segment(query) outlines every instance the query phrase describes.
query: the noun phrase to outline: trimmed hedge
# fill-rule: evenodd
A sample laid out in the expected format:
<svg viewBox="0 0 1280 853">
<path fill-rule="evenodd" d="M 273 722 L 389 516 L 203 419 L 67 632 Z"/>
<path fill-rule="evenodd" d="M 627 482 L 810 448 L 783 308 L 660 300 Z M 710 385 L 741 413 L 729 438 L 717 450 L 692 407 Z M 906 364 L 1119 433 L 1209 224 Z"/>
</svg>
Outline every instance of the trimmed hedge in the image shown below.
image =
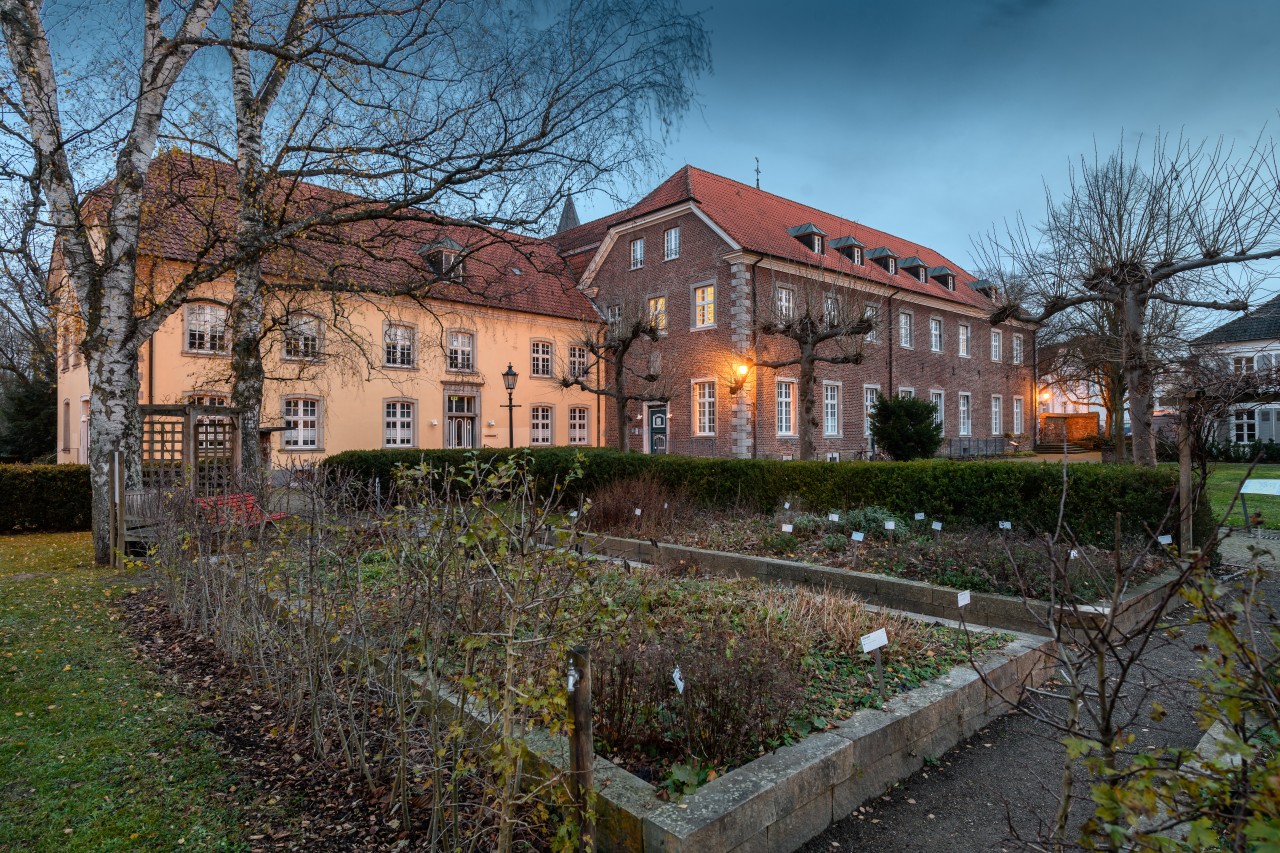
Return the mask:
<svg viewBox="0 0 1280 853">
<path fill-rule="evenodd" d="M 0 533 L 71 531 L 89 530 L 91 525 L 91 492 L 88 465 L 38 465 L 0 464 Z"/>
<path fill-rule="evenodd" d="M 772 512 L 789 499 L 814 512 L 876 505 L 904 515 L 918 512 L 950 524 L 993 526 L 999 520 L 1011 520 L 1027 531 L 1051 531 L 1056 524 L 1062 484 L 1061 464 L 995 461 L 842 462 L 838 463 L 732 459 L 632 454 L 603 449 L 550 448 L 531 452 L 533 472 L 542 483 L 564 477 L 579 452 L 585 457 L 584 477 L 573 485 L 572 492 L 590 494 L 603 483 L 649 472 L 703 506 Z M 1114 536 L 1115 512 L 1123 513 L 1125 534 L 1142 536 L 1158 527 L 1177 536 L 1176 509 L 1171 508 L 1177 485 L 1176 469 L 1080 463 L 1069 465 L 1065 520 L 1081 541 L 1110 547 Z M 393 450 L 389 451 L 352 451 L 331 456 L 324 464 L 366 483 L 376 479 L 390 485 L 396 465 L 416 466 L 424 462 L 437 468 L 461 465 L 471 452 L 451 450 Z M 1205 541 L 1213 530 L 1214 518 L 1206 500 L 1195 514 L 1196 541 Z M 473 451 L 482 462 L 504 457 L 512 450 Z"/>
</svg>

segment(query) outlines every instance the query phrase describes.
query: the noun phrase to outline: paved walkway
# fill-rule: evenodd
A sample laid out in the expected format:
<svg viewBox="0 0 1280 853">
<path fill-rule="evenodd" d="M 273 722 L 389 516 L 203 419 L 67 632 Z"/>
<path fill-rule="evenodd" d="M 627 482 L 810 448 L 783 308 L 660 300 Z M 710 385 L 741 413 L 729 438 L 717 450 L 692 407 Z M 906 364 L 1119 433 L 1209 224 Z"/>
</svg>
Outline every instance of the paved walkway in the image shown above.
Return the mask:
<svg viewBox="0 0 1280 853">
<path fill-rule="evenodd" d="M 1017 838 L 1034 839 L 1038 828 L 1050 822 L 1057 807 L 1056 793 L 1062 769 L 1062 748 L 1052 727 L 1034 718 L 1034 711 L 1058 713 L 1062 710 L 1037 700 L 1027 706 L 1032 713 L 1011 712 L 880 798 L 866 804 L 863 811 L 835 825 L 800 849 L 808 853 L 828 853 L 839 850 L 873 850 L 897 853 L 969 853 L 1026 849 Z M 1194 748 L 1203 733 L 1192 715 L 1196 699 L 1187 681 L 1196 673 L 1199 656 L 1192 648 L 1204 639 L 1204 631 L 1194 625 L 1175 641 L 1162 641 L 1148 650 L 1130 693 L 1131 710 L 1137 712 L 1132 727 L 1138 749 L 1161 745 Z M 1280 556 L 1280 540 L 1248 540 L 1236 533 L 1223 544 L 1224 562 L 1242 564 L 1248 560 L 1251 546 L 1272 546 Z M 1275 571 L 1263 587 L 1269 605 L 1280 608 L 1280 571 Z M 1075 821 L 1082 820 L 1089 812 L 1087 785 L 1078 780 Z M 1146 714 L 1152 700 L 1159 700 L 1170 713 L 1157 725 Z M 1274 557 L 1263 558 L 1276 566 Z"/>
</svg>

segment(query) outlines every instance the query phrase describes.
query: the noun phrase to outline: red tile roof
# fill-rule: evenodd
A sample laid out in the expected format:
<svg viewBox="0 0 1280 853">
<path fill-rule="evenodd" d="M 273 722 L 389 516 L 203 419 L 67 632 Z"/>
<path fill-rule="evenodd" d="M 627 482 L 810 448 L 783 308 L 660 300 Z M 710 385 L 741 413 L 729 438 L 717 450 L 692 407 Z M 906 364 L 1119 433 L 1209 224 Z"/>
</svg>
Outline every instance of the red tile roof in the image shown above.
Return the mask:
<svg viewBox="0 0 1280 853">
<path fill-rule="evenodd" d="M 967 285 L 976 278 L 948 258 L 924 246 L 692 166 L 684 166 L 633 206 L 550 238 L 566 253 L 601 241 L 610 228 L 686 201 L 694 201 L 709 218 L 746 250 L 804 264 L 847 273 L 885 285 L 985 309 L 993 308 L 993 302 Z M 947 266 L 956 272 L 956 291 L 949 291 L 934 280 L 924 284 L 905 272 L 892 275 L 871 260 L 858 266 L 830 248 L 820 256 L 787 232 L 790 228 L 812 222 L 832 239 L 852 235 L 869 249 L 886 246 L 899 257 L 917 256 L 930 267 Z"/>
<path fill-rule="evenodd" d="M 596 310 L 576 286 L 575 276 L 553 246 L 537 238 L 472 226 L 446 225 L 433 221 L 429 211 L 410 209 L 391 216 L 310 230 L 263 257 L 264 273 L 271 278 L 308 285 L 331 284 L 364 291 L 395 292 L 417 285 L 422 297 L 480 306 L 496 307 L 576 320 L 599 320 Z M 140 255 L 191 263 L 209 263 L 223 257 L 234 241 L 237 185 L 235 168 L 230 164 L 175 152 L 158 156 L 149 170 L 144 199 Z M 313 184 L 280 179 L 272 186 L 270 207 L 279 222 L 297 221 L 307 215 L 378 210 L 373 201 Z M 433 277 L 421 250 L 448 237 L 466 248 L 462 283 L 439 282 L 426 285 Z M 86 216 L 101 215 L 109 206 L 110 186 L 89 194 L 85 206 Z"/>
</svg>

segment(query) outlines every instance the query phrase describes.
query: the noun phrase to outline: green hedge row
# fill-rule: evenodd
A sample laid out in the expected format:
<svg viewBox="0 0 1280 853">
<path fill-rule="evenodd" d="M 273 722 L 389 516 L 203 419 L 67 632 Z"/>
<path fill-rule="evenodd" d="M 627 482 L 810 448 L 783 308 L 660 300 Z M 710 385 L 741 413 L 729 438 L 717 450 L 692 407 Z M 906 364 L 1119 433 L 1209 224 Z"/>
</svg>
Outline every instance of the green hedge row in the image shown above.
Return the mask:
<svg viewBox="0 0 1280 853">
<path fill-rule="evenodd" d="M 564 478 L 578 452 L 585 457 L 584 475 L 572 490 L 588 494 L 606 482 L 651 472 L 664 482 L 705 506 L 772 512 L 788 499 L 813 512 L 876 505 L 904 514 L 920 512 L 945 523 L 986 526 L 1007 519 L 1025 531 L 1051 531 L 1056 523 L 1062 488 L 1061 464 L 996 461 L 841 462 L 835 463 L 622 454 L 612 450 L 552 448 L 532 452 L 534 473 L 542 483 Z M 1065 520 L 1082 541 L 1109 546 L 1114 538 L 1115 513 L 1122 513 L 1126 534 L 1138 535 L 1161 528 L 1177 536 L 1176 510 L 1171 509 L 1177 482 L 1176 469 L 1086 463 L 1069 465 Z M 437 468 L 457 466 L 467 458 L 466 451 L 352 451 L 330 457 L 326 464 L 363 482 L 378 480 L 390 485 L 395 466 L 427 463 Z M 1195 514 L 1196 541 L 1204 541 L 1213 530 L 1214 518 L 1206 500 Z M 512 451 L 490 450 L 476 452 L 482 462 L 501 457 Z"/>
<path fill-rule="evenodd" d="M 19 532 L 89 530 L 91 523 L 91 492 L 88 465 L 42 465 L 0 464 L 0 534 Z"/>
</svg>

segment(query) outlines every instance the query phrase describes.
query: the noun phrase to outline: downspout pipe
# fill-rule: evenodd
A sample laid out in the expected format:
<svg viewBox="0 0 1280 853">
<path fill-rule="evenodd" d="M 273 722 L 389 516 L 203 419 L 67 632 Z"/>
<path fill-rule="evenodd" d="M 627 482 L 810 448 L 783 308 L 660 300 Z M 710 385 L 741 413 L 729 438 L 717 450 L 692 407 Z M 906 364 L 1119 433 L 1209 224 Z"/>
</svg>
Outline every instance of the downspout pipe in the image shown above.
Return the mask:
<svg viewBox="0 0 1280 853">
<path fill-rule="evenodd" d="M 758 288 L 756 274 L 758 266 L 763 260 L 762 256 L 750 265 L 751 285 L 751 312 L 750 316 L 751 330 L 751 353 L 754 364 L 758 364 L 759 359 L 757 325 L 756 321 Z M 752 413 L 752 440 L 751 458 L 758 458 L 759 446 L 760 374 L 756 366 L 756 378 L 753 389 L 755 398 Z"/>
<path fill-rule="evenodd" d="M 896 327 L 893 316 L 893 298 L 903 290 L 901 288 L 895 287 L 890 294 L 887 301 L 885 323 L 887 330 L 886 340 L 888 348 L 887 358 L 888 372 L 886 397 L 892 394 L 893 382 L 894 331 Z"/>
</svg>

